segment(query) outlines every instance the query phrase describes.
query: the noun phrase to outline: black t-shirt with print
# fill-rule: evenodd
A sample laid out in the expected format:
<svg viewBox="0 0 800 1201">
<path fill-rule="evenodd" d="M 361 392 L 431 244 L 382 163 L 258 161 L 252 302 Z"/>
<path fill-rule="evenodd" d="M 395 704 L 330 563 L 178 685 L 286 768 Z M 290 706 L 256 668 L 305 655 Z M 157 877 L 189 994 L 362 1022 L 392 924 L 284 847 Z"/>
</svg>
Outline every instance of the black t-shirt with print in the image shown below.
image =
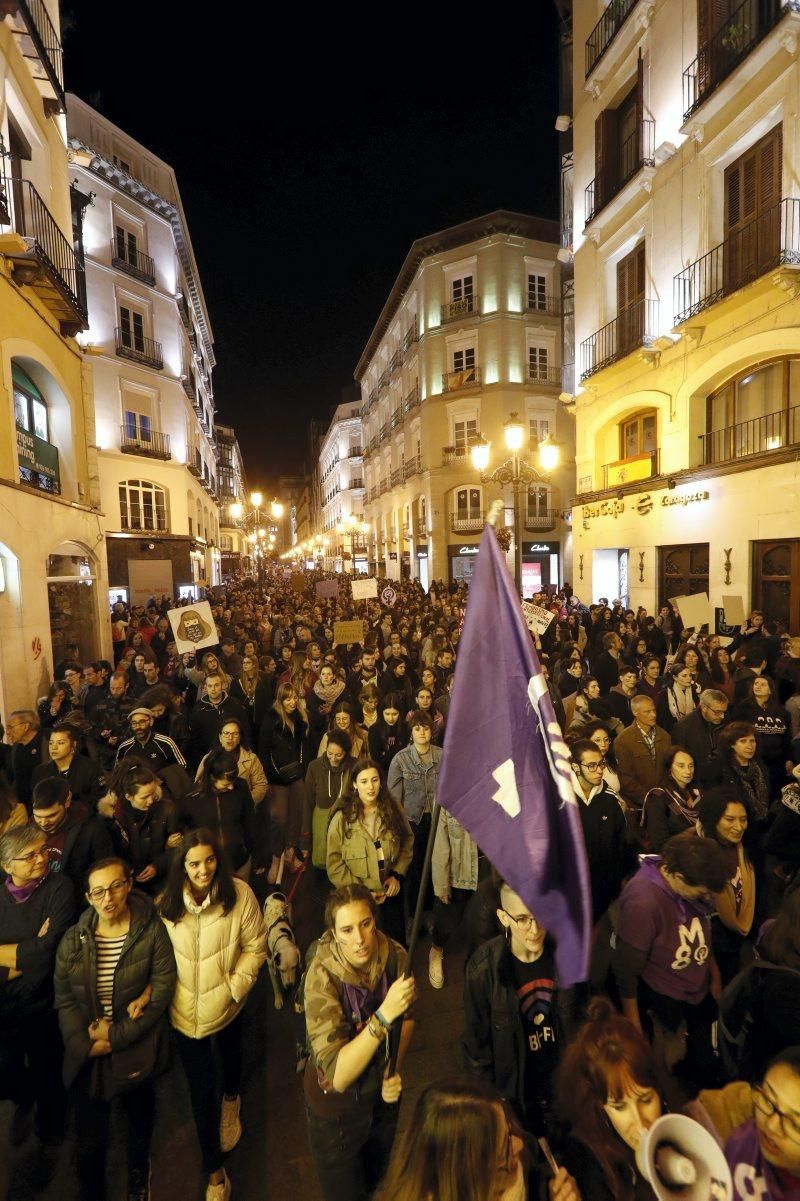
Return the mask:
<svg viewBox="0 0 800 1201">
<path fill-rule="evenodd" d="M 512 955 L 513 975 L 525 1041 L 525 1071 L 524 1088 L 526 1116 L 535 1133 L 540 1125 L 542 1114 L 550 1107 L 552 1092 L 552 1081 L 560 1050 L 558 1046 L 553 1012 L 554 962 L 552 952 L 546 947 L 536 961 L 524 963 Z"/>
</svg>

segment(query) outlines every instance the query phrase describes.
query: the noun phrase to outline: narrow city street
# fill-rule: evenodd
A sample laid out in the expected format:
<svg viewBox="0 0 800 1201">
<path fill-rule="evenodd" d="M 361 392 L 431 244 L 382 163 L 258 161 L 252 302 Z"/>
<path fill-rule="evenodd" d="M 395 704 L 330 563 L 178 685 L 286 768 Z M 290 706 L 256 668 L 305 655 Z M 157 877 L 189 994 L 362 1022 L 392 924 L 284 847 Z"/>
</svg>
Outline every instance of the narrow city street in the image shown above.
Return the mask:
<svg viewBox="0 0 800 1201">
<path fill-rule="evenodd" d="M 244 1131 L 240 1145 L 228 1156 L 227 1165 L 238 1201 L 319 1201 L 321 1196 L 308 1149 L 301 1076 L 295 1074 L 296 1017 L 287 1009 L 275 1011 L 269 976 L 265 968 L 246 1007 L 246 1050 L 242 1111 Z M 464 953 L 456 951 L 445 961 L 446 985 L 442 991 L 433 991 L 427 979 L 428 937 L 424 937 L 417 955 L 418 1023 L 404 1074 L 405 1087 L 400 1120 L 404 1122 L 423 1083 L 458 1068 L 462 1008 L 461 987 Z M 197 1140 L 180 1067 L 174 1063 L 159 1084 L 156 1129 L 153 1144 L 152 1201 L 200 1201 L 204 1194 Z M 70 1160 L 75 1152 L 73 1131 L 59 1152 L 48 1184 L 43 1183 L 44 1164 L 38 1142 L 32 1137 L 17 1151 L 8 1146 L 11 1103 L 1 1102 L 0 1113 L 0 1201 L 89 1201 L 80 1198 Z M 320 931 L 319 917 L 329 885 L 325 879 L 311 872 L 300 882 L 294 916 L 298 941 L 303 949 Z M 114 1182 L 108 1201 L 127 1201 L 124 1155 L 118 1123 L 113 1125 L 108 1179 Z"/>
</svg>

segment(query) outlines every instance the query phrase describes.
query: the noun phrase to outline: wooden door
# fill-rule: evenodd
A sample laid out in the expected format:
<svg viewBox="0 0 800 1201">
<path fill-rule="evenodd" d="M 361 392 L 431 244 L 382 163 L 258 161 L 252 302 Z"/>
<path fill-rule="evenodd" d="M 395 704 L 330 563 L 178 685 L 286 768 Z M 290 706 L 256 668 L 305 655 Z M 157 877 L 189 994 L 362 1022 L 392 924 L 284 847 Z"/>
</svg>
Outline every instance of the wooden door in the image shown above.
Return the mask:
<svg viewBox="0 0 800 1201">
<path fill-rule="evenodd" d="M 762 609 L 766 618 L 780 622 L 786 630 L 795 631 L 800 627 L 800 539 L 785 539 L 777 541 L 762 541 L 753 543 L 753 596 L 755 607 Z"/>
<path fill-rule="evenodd" d="M 709 570 L 709 544 L 705 543 L 658 547 L 659 565 L 659 606 L 672 598 L 680 596 L 708 592 Z"/>
<path fill-rule="evenodd" d="M 622 355 L 642 345 L 645 330 L 644 326 L 645 308 L 645 244 L 643 241 L 617 264 L 617 354 Z"/>
</svg>

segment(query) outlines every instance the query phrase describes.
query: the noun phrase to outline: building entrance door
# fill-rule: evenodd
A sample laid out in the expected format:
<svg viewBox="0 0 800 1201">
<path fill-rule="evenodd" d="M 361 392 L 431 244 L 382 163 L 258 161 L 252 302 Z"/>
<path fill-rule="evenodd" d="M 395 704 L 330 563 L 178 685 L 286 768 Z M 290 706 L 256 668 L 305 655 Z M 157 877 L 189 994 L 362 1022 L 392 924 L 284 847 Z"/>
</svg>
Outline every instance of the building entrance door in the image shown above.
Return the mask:
<svg viewBox="0 0 800 1201">
<path fill-rule="evenodd" d="M 762 609 L 766 619 L 780 622 L 786 630 L 795 631 L 800 625 L 800 539 L 786 539 L 778 541 L 762 541 L 753 543 L 753 592 L 755 607 Z"/>
</svg>

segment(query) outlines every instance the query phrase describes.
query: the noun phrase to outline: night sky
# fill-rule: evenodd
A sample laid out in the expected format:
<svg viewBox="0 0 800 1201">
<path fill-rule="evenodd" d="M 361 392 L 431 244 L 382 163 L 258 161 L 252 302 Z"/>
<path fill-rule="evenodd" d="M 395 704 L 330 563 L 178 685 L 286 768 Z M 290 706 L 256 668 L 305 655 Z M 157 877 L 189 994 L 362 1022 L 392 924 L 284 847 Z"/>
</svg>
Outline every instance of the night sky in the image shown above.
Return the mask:
<svg viewBox="0 0 800 1201">
<path fill-rule="evenodd" d="M 287 18 L 284 6 L 271 6 L 269 22 L 258 23 L 253 4 L 200 5 L 179 0 L 123 6 L 103 0 L 62 0 L 67 86 L 175 168 L 215 337 L 214 388 L 219 420 L 236 426 L 250 480 L 272 490 L 277 474 L 298 472 L 307 456 L 307 420 L 328 418 L 352 372 L 413 239 L 498 208 L 558 217 L 556 114 L 557 20 L 551 0 L 539 0 L 501 18 L 499 31 L 486 31 L 473 10 L 448 9 L 449 22 L 437 28 L 428 6 L 363 7 L 360 22 L 340 6 Z M 371 11 L 375 30 L 365 30 Z"/>
</svg>

